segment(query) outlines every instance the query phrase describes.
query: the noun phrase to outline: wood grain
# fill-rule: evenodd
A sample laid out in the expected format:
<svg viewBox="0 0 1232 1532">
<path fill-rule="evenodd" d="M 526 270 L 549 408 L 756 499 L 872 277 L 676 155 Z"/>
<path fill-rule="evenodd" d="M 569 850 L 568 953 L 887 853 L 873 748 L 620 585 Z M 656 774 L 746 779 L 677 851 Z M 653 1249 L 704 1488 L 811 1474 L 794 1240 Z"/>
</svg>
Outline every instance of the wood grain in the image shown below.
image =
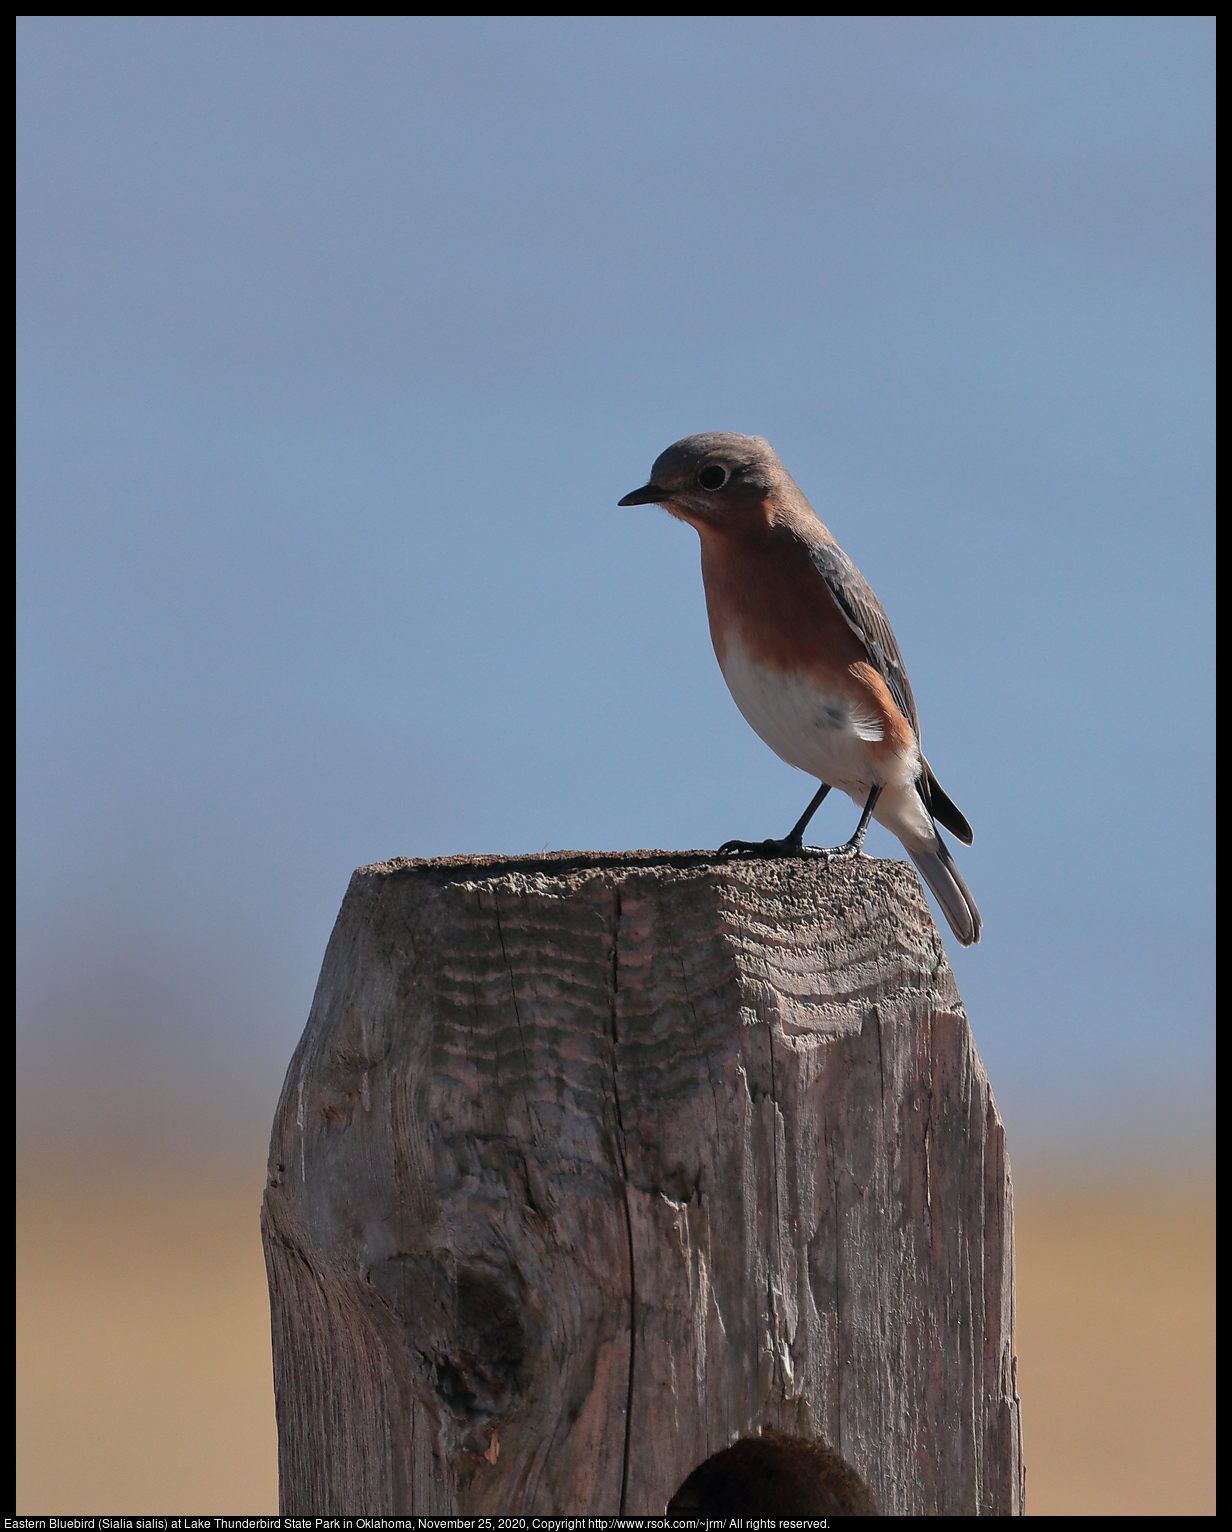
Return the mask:
<svg viewBox="0 0 1232 1532">
<path fill-rule="evenodd" d="M 642 853 L 380 863 L 354 874 L 327 951 L 311 1014 L 288 1074 L 275 1121 L 263 1218 L 272 1312 L 283 1512 L 660 1513 L 687 1482 L 695 1505 L 704 1462 L 744 1438 L 762 1442 L 723 1460 L 750 1483 L 791 1450 L 817 1485 L 811 1509 L 1006 1515 L 1023 1509 L 1019 1417 L 1014 1387 L 1012 1201 L 1004 1135 L 949 967 L 913 871 L 902 863 L 720 862 L 705 854 Z"/>
</svg>

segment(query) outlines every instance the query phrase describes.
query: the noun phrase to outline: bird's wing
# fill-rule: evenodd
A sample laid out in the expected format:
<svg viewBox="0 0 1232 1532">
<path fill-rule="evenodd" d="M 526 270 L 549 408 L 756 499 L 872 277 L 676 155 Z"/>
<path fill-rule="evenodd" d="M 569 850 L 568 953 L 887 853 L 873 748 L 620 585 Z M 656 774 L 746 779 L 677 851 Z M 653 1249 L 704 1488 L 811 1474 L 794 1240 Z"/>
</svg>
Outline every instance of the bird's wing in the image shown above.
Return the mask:
<svg viewBox="0 0 1232 1532">
<path fill-rule="evenodd" d="M 920 734 L 917 710 L 904 663 L 886 614 L 866 581 L 843 551 L 834 542 L 814 542 L 810 546 L 811 557 L 849 626 L 862 643 L 872 663 L 885 680 L 898 707 L 910 723 L 918 742 Z"/>
<path fill-rule="evenodd" d="M 940 786 L 927 761 L 922 758 L 923 773 L 916 785 L 924 804 L 935 820 L 953 833 L 965 845 L 972 845 L 973 832 L 966 818 Z"/>
<path fill-rule="evenodd" d="M 850 627 L 861 641 L 869 657 L 889 687 L 894 700 L 911 725 L 918 744 L 920 732 L 916 706 L 904 664 L 886 614 L 864 578 L 838 546 L 832 542 L 812 543 L 809 554 Z M 922 772 L 915 785 L 929 814 L 966 844 L 971 845 L 973 837 L 970 825 L 938 783 L 927 762 L 922 759 Z"/>
</svg>

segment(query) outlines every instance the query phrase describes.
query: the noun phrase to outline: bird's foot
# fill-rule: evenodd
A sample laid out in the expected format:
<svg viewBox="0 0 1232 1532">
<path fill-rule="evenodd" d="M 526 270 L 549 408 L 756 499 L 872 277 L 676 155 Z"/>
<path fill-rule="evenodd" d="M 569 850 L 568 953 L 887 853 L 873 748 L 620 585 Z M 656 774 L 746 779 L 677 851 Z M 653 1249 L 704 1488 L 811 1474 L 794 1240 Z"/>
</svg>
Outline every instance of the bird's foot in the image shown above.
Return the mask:
<svg viewBox="0 0 1232 1532">
<path fill-rule="evenodd" d="M 804 846 L 800 840 L 784 839 L 769 839 L 759 842 L 750 842 L 739 840 L 729 840 L 718 848 L 718 854 L 768 859 L 793 857 L 800 858 L 827 859 L 830 853 L 819 848 Z"/>
<path fill-rule="evenodd" d="M 825 861 L 854 859 L 862 856 L 862 838 L 858 841 L 854 840 L 834 848 L 811 847 L 791 838 L 779 839 L 769 839 L 759 842 L 750 842 L 739 840 L 729 840 L 718 848 L 718 855 L 768 859 L 783 858 L 805 858 Z"/>
<path fill-rule="evenodd" d="M 828 860 L 854 859 L 863 855 L 862 848 L 862 842 L 856 842 L 852 841 L 838 847 L 832 848 L 824 853 Z"/>
</svg>

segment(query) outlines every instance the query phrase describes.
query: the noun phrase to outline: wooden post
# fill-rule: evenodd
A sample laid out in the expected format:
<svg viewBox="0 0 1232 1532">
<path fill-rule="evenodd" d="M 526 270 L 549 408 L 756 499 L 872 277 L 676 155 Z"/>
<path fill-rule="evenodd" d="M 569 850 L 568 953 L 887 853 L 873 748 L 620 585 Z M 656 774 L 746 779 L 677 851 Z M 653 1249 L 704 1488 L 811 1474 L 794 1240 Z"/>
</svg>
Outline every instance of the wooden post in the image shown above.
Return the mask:
<svg viewBox="0 0 1232 1532">
<path fill-rule="evenodd" d="M 726 862 L 702 854 L 644 853 L 387 862 L 355 873 L 328 947 L 310 1018 L 288 1073 L 275 1121 L 263 1227 L 270 1282 L 283 1513 L 659 1514 L 668 1508 L 734 1515 L 851 1512 L 1009 1514 L 1022 1511 L 1023 1483 L 1013 1341 L 1012 1202 L 1003 1132 L 948 964 L 913 871 L 900 862 Z"/>
</svg>

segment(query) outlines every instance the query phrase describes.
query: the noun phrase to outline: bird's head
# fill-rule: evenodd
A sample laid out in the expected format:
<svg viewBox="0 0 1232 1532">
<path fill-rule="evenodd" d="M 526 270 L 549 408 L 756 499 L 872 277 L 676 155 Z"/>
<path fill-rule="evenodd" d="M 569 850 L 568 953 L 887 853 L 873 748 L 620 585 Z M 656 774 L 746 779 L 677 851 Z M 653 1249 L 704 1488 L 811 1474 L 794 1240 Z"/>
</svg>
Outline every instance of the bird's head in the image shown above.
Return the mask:
<svg viewBox="0 0 1232 1532">
<path fill-rule="evenodd" d="M 649 482 L 618 501 L 620 507 L 656 503 L 676 516 L 695 525 L 722 528 L 759 515 L 765 517 L 768 503 L 791 482 L 774 450 L 764 438 L 728 432 L 712 432 L 687 437 L 673 444 L 655 460 Z"/>
</svg>

